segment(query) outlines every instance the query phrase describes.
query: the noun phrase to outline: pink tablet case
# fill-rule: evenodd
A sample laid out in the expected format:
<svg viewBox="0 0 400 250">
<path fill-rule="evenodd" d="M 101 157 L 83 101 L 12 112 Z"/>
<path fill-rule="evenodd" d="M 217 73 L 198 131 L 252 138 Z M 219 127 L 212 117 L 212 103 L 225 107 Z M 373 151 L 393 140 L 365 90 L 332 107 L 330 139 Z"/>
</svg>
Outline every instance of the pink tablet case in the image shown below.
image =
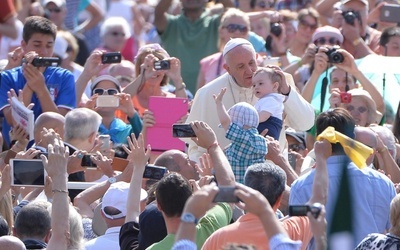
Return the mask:
<svg viewBox="0 0 400 250">
<path fill-rule="evenodd" d="M 181 117 L 187 114 L 188 108 L 188 100 L 184 98 L 175 98 L 167 97 L 151 96 L 149 100 L 149 110 L 153 112 L 155 120 L 155 125 L 147 129 L 147 143 L 151 145 L 152 150 L 163 150 L 176 149 L 184 151 L 185 149 L 185 144 L 181 139 L 172 137 L 172 125 L 176 123 Z"/>
</svg>

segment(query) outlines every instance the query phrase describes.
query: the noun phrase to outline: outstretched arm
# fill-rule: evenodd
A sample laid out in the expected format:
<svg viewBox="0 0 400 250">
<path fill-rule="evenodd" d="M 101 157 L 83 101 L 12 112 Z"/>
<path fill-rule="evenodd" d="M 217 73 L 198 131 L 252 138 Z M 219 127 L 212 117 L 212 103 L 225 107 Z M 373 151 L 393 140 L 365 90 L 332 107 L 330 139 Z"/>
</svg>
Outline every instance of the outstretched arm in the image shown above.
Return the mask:
<svg viewBox="0 0 400 250">
<path fill-rule="evenodd" d="M 227 131 L 230 125 L 231 121 L 231 119 L 225 108 L 224 104 L 222 102 L 223 97 L 226 91 L 226 88 L 222 88 L 219 94 L 217 95 L 213 95 L 216 105 L 217 109 L 217 113 L 222 126 L 223 127 L 225 131 Z"/>
</svg>

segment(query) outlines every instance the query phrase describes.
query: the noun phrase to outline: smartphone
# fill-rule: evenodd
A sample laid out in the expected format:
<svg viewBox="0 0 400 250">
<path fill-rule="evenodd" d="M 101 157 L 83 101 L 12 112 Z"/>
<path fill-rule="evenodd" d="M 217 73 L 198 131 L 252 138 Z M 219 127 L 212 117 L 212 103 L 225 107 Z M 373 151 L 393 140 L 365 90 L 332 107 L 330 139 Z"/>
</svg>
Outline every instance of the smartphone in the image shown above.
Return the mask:
<svg viewBox="0 0 400 250">
<path fill-rule="evenodd" d="M 234 192 L 236 189 L 236 187 L 234 186 L 218 186 L 219 190 L 216 196 L 214 197 L 213 202 L 221 202 L 236 203 L 240 201 L 238 197 L 234 194 Z"/>
<path fill-rule="evenodd" d="M 100 143 L 101 141 L 101 145 L 102 145 L 100 149 L 102 150 L 106 150 L 110 148 L 110 135 L 100 135 L 98 136 Z"/>
<path fill-rule="evenodd" d="M 173 137 L 197 137 L 190 124 L 173 124 Z"/>
<path fill-rule="evenodd" d="M 319 216 L 322 206 L 320 203 L 315 203 L 310 206 L 311 205 L 290 205 L 289 208 L 289 216 L 307 216 L 307 212 L 311 212 L 314 217 L 316 218 Z"/>
<path fill-rule="evenodd" d="M 10 159 L 11 175 L 12 179 L 11 186 L 15 186 L 43 187 L 45 185 L 45 181 L 46 173 L 42 160 L 34 159 Z"/>
<path fill-rule="evenodd" d="M 43 155 L 47 157 L 48 159 L 48 153 L 46 152 L 41 152 L 35 156 L 34 159 L 41 159 L 41 155 Z"/>
<path fill-rule="evenodd" d="M 96 100 L 96 106 L 99 107 L 119 107 L 119 98 L 118 96 L 104 95 L 99 95 Z"/>
<path fill-rule="evenodd" d="M 122 59 L 121 53 L 119 52 L 110 52 L 106 53 L 103 53 L 102 57 L 101 58 L 102 64 L 107 64 L 120 63 Z"/>
<path fill-rule="evenodd" d="M 292 168 L 295 169 L 296 165 L 296 155 L 292 153 L 289 152 L 288 155 L 288 160 Z"/>
<path fill-rule="evenodd" d="M 130 162 L 126 159 L 121 158 L 117 157 L 114 157 L 112 162 L 112 166 L 113 170 L 117 171 L 121 171 L 121 172 L 125 170 L 125 169 L 129 163 Z"/>
<path fill-rule="evenodd" d="M 384 22 L 395 23 L 400 23 L 400 5 L 396 4 L 385 4 L 385 5 L 381 7 L 380 14 L 380 21 Z"/>
<path fill-rule="evenodd" d="M 169 70 L 170 68 L 170 61 L 168 60 L 161 60 L 159 61 L 155 61 L 154 64 L 154 69 L 157 70 Z"/>
<path fill-rule="evenodd" d="M 98 166 L 91 160 L 91 156 L 94 154 L 86 154 L 88 155 L 84 155 L 81 162 L 81 166 L 87 168 L 95 168 Z"/>
<path fill-rule="evenodd" d="M 162 179 L 163 177 L 167 172 L 167 168 L 159 166 L 151 165 L 152 164 L 147 164 L 145 168 L 144 175 L 143 173 L 143 178 L 153 179 L 158 180 Z"/>
<path fill-rule="evenodd" d="M 36 67 L 46 67 L 50 66 L 57 67 L 60 63 L 61 60 L 57 57 L 37 57 L 32 60 L 32 65 Z"/>
</svg>

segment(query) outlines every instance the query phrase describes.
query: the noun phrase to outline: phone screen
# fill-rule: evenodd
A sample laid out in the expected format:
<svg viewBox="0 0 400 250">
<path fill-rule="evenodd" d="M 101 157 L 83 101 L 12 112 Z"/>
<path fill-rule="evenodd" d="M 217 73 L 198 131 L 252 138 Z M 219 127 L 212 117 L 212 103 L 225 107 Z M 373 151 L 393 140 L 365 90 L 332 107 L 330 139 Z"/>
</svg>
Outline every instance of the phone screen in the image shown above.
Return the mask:
<svg viewBox="0 0 400 250">
<path fill-rule="evenodd" d="M 147 166 L 146 164 L 145 170 L 143 174 L 143 178 L 153 179 L 158 180 L 162 179 L 163 177 L 167 172 L 167 168 L 153 165 L 149 164 Z"/>
<path fill-rule="evenodd" d="M 81 164 L 82 167 L 91 168 L 96 168 L 97 166 L 91 159 L 91 155 L 89 154 L 85 155 L 84 155 L 82 159 Z"/>
<path fill-rule="evenodd" d="M 173 137 L 197 137 L 190 124 L 173 124 Z"/>
<path fill-rule="evenodd" d="M 223 202 L 236 203 L 240 201 L 238 197 L 234 194 L 234 192 L 236 189 L 236 187 L 234 186 L 219 186 L 219 191 L 215 197 L 214 196 L 213 202 Z"/>
<path fill-rule="evenodd" d="M 44 166 L 42 160 L 10 159 L 12 179 L 12 186 L 28 186 L 43 187 L 45 183 L 45 173 Z"/>
<path fill-rule="evenodd" d="M 310 210 L 308 205 L 292 205 L 290 206 L 289 207 L 289 216 L 306 216 L 308 211 Z"/>
</svg>

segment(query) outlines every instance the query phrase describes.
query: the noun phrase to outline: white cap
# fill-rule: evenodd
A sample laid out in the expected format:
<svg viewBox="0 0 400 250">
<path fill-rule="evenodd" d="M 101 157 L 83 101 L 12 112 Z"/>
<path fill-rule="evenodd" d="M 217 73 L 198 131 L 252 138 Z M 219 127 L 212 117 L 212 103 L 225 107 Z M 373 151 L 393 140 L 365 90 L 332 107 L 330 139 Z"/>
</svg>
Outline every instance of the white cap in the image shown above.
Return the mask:
<svg viewBox="0 0 400 250">
<path fill-rule="evenodd" d="M 67 57 L 68 57 L 67 49 L 68 47 L 68 43 L 66 39 L 59 35 L 57 35 L 55 41 L 54 45 L 54 49 L 53 53 L 58 56 L 62 59 L 64 59 Z"/>
<path fill-rule="evenodd" d="M 253 48 L 252 44 L 247 40 L 242 38 L 233 38 L 228 41 L 224 47 L 223 52 L 223 56 L 224 56 L 230 51 L 238 46 L 243 45 L 248 45 L 252 47 Z"/>
<path fill-rule="evenodd" d="M 227 112 L 229 115 L 231 119 L 232 123 L 238 124 L 237 125 L 242 128 L 245 125 L 256 129 L 259 123 L 259 116 L 257 110 L 251 105 L 245 102 L 239 102 L 230 108 Z"/>
<path fill-rule="evenodd" d="M 49 3 L 51 2 L 58 6 L 59 8 L 66 5 L 66 1 L 64 0 L 45 0 L 42 2 L 42 6 L 46 7 L 45 6 Z"/>
<path fill-rule="evenodd" d="M 120 93 L 121 91 L 120 83 L 115 77 L 108 75 L 102 75 L 97 77 L 93 80 L 92 81 L 91 88 L 92 92 L 93 90 L 99 82 L 104 81 L 110 81 L 114 83 L 119 91 Z"/>
</svg>

